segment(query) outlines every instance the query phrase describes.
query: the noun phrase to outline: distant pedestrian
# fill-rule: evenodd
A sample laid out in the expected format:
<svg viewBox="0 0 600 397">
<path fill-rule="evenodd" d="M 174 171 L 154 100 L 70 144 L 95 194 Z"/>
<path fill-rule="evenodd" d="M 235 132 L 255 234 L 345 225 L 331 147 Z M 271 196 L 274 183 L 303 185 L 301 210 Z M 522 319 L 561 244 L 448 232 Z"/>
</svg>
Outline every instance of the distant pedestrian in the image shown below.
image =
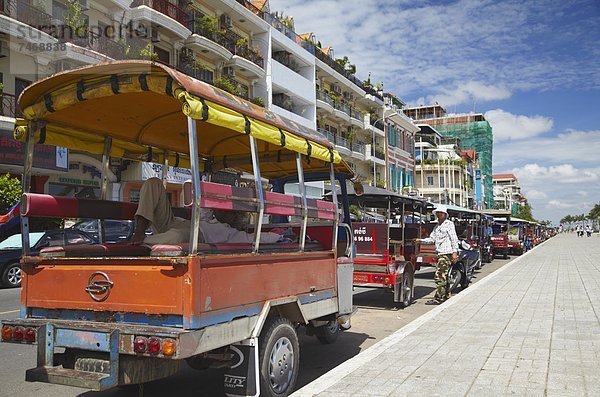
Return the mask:
<svg viewBox="0 0 600 397">
<path fill-rule="evenodd" d="M 560 223 L 558 232 L 561 233 L 563 232 L 563 225 L 561 224 Z"/>
<path fill-rule="evenodd" d="M 438 205 L 433 212 L 437 219 L 438 223 L 433 230 L 428 238 L 420 239 L 416 239 L 417 242 L 434 243 L 438 257 L 434 279 L 437 287 L 434 299 L 426 302 L 427 305 L 437 305 L 445 301 L 450 298 L 450 294 L 448 276 L 448 272 L 452 264 L 458 260 L 458 238 L 456 232 L 454 223 L 448 219 L 447 208 L 443 205 Z"/>
<path fill-rule="evenodd" d="M 592 235 L 592 229 L 590 225 L 588 224 L 586 227 L 586 229 L 587 237 L 591 237 Z"/>
</svg>

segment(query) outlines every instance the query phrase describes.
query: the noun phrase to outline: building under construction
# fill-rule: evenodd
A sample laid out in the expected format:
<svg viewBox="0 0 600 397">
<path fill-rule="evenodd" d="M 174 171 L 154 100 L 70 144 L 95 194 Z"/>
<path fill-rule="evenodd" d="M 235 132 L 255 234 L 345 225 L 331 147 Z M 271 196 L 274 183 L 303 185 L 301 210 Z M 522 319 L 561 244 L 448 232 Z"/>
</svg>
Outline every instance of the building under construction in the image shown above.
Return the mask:
<svg viewBox="0 0 600 397">
<path fill-rule="evenodd" d="M 483 189 L 480 189 L 481 197 L 477 197 L 478 204 L 484 208 L 492 208 L 494 203 L 493 185 L 492 178 L 492 163 L 493 141 L 492 128 L 488 122 L 482 114 L 447 114 L 446 110 L 440 105 L 436 105 L 407 108 L 403 109 L 403 112 L 417 123 L 427 124 L 432 126 L 444 137 L 452 137 L 459 138 L 460 149 L 465 150 L 472 149 L 476 151 L 479 159 L 480 169 L 480 174 L 476 183 L 481 183 Z"/>
</svg>

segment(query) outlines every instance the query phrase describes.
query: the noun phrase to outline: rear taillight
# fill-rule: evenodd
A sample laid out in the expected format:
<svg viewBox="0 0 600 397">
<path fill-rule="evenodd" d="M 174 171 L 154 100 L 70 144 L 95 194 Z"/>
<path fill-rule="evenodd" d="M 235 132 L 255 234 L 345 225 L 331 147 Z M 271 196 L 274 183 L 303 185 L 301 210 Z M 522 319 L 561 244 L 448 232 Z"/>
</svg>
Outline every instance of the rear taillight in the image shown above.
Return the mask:
<svg viewBox="0 0 600 397">
<path fill-rule="evenodd" d="M 13 339 L 16 341 L 22 341 L 24 338 L 25 329 L 22 327 L 18 326 L 14 328 L 13 333 Z"/>
<path fill-rule="evenodd" d="M 13 337 L 13 327 L 9 326 L 3 326 L 1 332 L 1 336 L 2 340 L 7 341 L 11 340 Z"/>
<path fill-rule="evenodd" d="M 161 343 L 160 339 L 155 337 L 152 337 L 148 339 L 148 352 L 152 354 L 157 354 L 160 352 L 161 348 Z"/>
<path fill-rule="evenodd" d="M 24 332 L 24 340 L 27 342 L 32 343 L 36 341 L 36 330 L 33 328 L 26 328 Z"/>
<path fill-rule="evenodd" d="M 165 339 L 162 343 L 162 353 L 167 356 L 171 356 L 175 354 L 176 349 L 176 345 L 174 340 L 170 339 Z"/>
<path fill-rule="evenodd" d="M 146 338 L 142 337 L 136 337 L 134 341 L 134 351 L 137 353 L 145 353 L 147 350 L 148 343 Z"/>
</svg>

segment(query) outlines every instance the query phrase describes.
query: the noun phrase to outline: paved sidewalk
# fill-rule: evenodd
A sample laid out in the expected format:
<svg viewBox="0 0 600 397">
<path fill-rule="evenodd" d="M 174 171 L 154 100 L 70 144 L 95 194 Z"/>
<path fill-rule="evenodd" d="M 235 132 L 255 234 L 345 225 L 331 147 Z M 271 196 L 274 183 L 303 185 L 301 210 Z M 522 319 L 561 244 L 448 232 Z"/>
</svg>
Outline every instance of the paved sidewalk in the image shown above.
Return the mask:
<svg viewBox="0 0 600 397">
<path fill-rule="evenodd" d="M 553 238 L 512 262 L 338 367 L 296 392 L 292 396 L 404 396 L 408 395 L 431 396 L 494 396 L 498 395 L 541 396 L 600 396 L 600 240 L 597 236 L 579 238 L 575 235 L 562 234 Z"/>
</svg>

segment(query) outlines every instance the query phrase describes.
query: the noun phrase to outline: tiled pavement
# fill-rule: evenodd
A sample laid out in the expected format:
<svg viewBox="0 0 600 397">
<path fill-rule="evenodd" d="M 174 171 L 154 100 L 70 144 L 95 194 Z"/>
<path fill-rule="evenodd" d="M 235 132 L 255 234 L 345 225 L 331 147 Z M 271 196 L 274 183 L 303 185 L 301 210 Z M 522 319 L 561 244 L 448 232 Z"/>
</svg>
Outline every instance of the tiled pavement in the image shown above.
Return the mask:
<svg viewBox="0 0 600 397">
<path fill-rule="evenodd" d="M 600 239 L 597 235 L 579 238 L 572 234 L 564 234 L 555 237 L 515 260 L 428 313 L 296 392 L 294 396 L 446 396 L 494 396 L 498 395 L 523 396 L 600 396 Z"/>
</svg>

